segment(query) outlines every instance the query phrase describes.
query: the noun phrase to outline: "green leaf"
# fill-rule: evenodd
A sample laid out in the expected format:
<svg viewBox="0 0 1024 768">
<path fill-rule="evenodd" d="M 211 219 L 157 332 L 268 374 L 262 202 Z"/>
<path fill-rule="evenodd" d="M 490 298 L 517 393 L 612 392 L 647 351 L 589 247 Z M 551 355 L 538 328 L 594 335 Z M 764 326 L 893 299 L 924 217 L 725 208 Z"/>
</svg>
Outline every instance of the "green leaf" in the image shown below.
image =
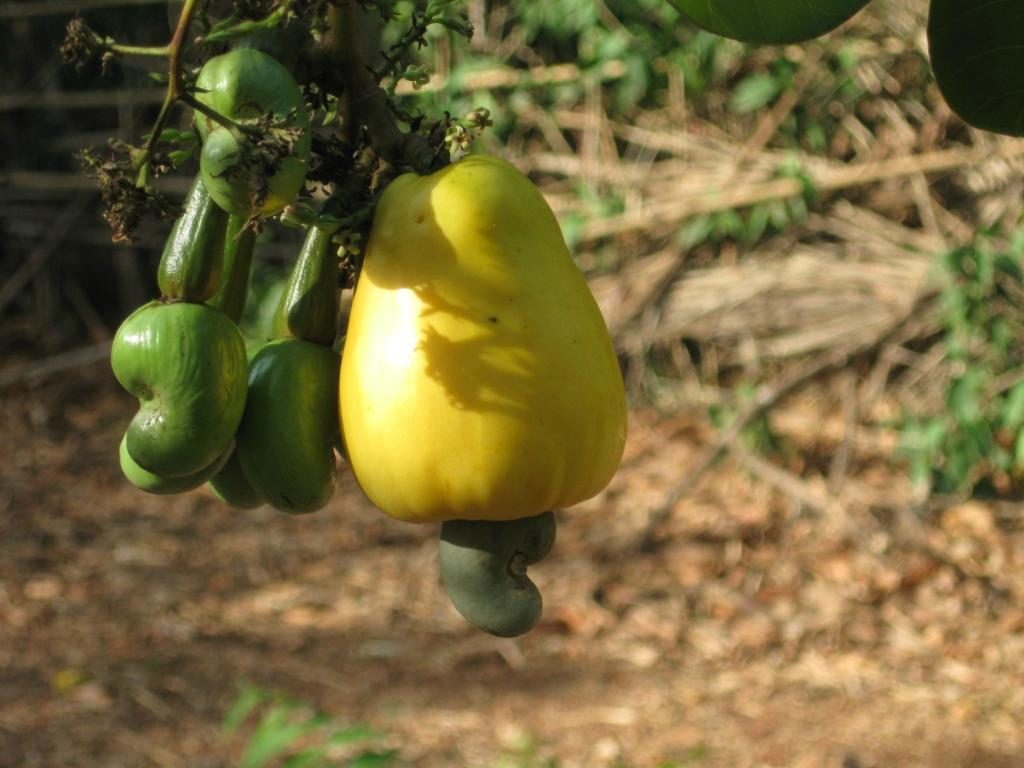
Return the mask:
<svg viewBox="0 0 1024 768">
<path fill-rule="evenodd" d="M 1004 254 L 998 254 L 995 259 L 994 266 L 997 272 L 1015 279 L 1020 280 L 1023 276 L 1018 255 Z"/>
<path fill-rule="evenodd" d="M 173 143 L 182 142 L 194 143 L 196 138 L 195 133 L 190 130 L 183 130 L 172 128 L 164 128 L 161 132 L 158 139 L 161 142 Z M 145 138 L 148 138 L 148 133 Z"/>
<path fill-rule="evenodd" d="M 1017 0 L 931 0 L 928 26 L 929 49 L 933 71 L 942 94 L 953 111 L 971 125 L 994 132 L 1017 136 L 1024 135 L 1024 47 L 1020 33 L 1024 26 L 1024 4 Z"/>
<path fill-rule="evenodd" d="M 189 149 L 177 150 L 169 152 L 167 156 L 169 160 L 175 167 L 179 167 L 190 159 L 195 153 L 195 147 L 190 147 Z"/>
<path fill-rule="evenodd" d="M 214 24 L 209 30 L 209 34 L 218 34 L 232 27 L 237 22 L 239 17 L 235 14 L 233 14 L 228 17 Z"/>
<path fill-rule="evenodd" d="M 318 768 L 325 765 L 324 750 L 322 747 L 314 747 L 302 751 L 286 759 L 282 764 L 282 768 Z"/>
<path fill-rule="evenodd" d="M 769 213 L 767 208 L 763 205 L 753 205 L 749 211 L 747 219 L 746 235 L 745 239 L 748 244 L 754 244 L 764 235 L 767 230 L 769 222 Z"/>
<path fill-rule="evenodd" d="M 991 454 L 995 446 L 995 440 L 990 426 L 985 420 L 981 420 L 962 425 L 965 434 L 969 439 L 969 444 L 970 451 L 976 461 L 983 459 Z"/>
<path fill-rule="evenodd" d="M 931 478 L 932 472 L 932 465 L 928 455 L 921 453 L 916 453 L 911 456 L 909 472 L 911 484 L 916 487 L 926 486 Z"/>
<path fill-rule="evenodd" d="M 670 0 L 673 6 L 701 27 L 717 34 L 750 43 L 788 43 L 808 40 L 827 33 L 849 19 L 867 4 L 869 0 Z"/>
<path fill-rule="evenodd" d="M 777 98 L 782 89 L 782 84 L 779 78 L 773 75 L 761 73 L 750 75 L 737 85 L 730 100 L 730 109 L 737 114 L 744 114 L 758 110 L 768 105 Z"/>
<path fill-rule="evenodd" d="M 789 211 L 784 201 L 780 200 L 774 200 L 767 204 L 767 209 L 772 226 L 777 230 L 784 230 L 791 222 Z"/>
<path fill-rule="evenodd" d="M 1024 382 L 1020 382 L 1010 389 L 1006 395 L 1001 415 L 1001 424 L 1005 429 L 1015 430 L 1024 425 Z"/>
<path fill-rule="evenodd" d="M 224 719 L 222 726 L 223 732 L 230 733 L 235 732 L 255 708 L 269 699 L 270 695 L 266 692 L 254 686 L 245 686 L 234 701 Z"/>
<path fill-rule="evenodd" d="M 1014 443 L 1014 467 L 1024 467 L 1024 430 L 1021 430 L 1016 436 Z"/>
<path fill-rule="evenodd" d="M 346 764 L 346 768 L 388 768 L 395 765 L 395 760 L 398 754 L 398 750 L 389 750 L 382 752 L 366 752 L 352 759 Z"/>
<path fill-rule="evenodd" d="M 256 731 L 250 739 L 245 753 L 240 763 L 240 768 L 262 768 L 296 741 L 310 732 L 319 728 L 319 724 L 305 720 L 289 721 L 295 708 L 278 704 L 262 719 Z"/>
<path fill-rule="evenodd" d="M 947 393 L 947 406 L 954 419 L 961 424 L 972 423 L 980 417 L 980 373 L 976 371 L 968 371 L 963 376 L 952 383 Z"/>
<path fill-rule="evenodd" d="M 277 28 L 286 18 L 286 13 L 281 13 L 279 9 L 272 12 L 265 18 L 257 20 L 244 20 L 232 23 L 236 17 L 232 17 L 213 26 L 204 39 L 205 43 L 223 42 L 262 31 Z"/>
<path fill-rule="evenodd" d="M 947 425 L 944 419 L 938 418 L 934 418 L 926 423 L 923 428 L 921 435 L 923 448 L 929 454 L 933 454 L 939 451 L 942 447 L 946 439 L 947 433 Z"/>
<path fill-rule="evenodd" d="M 688 249 L 700 244 L 707 240 L 714 228 L 714 219 L 709 215 L 698 215 L 688 220 L 679 231 L 677 236 L 679 244 L 684 248 Z"/>
<path fill-rule="evenodd" d="M 801 221 L 807 218 L 808 214 L 808 208 L 806 199 L 802 197 L 795 197 L 787 200 L 786 203 L 792 220 L 797 221 Z"/>
<path fill-rule="evenodd" d="M 814 122 L 806 126 L 803 133 L 803 141 L 810 150 L 815 153 L 823 153 L 827 149 L 829 140 L 827 133 L 822 123 Z"/>
<path fill-rule="evenodd" d="M 941 476 L 943 482 L 939 484 L 939 491 L 950 492 L 959 490 L 965 485 L 973 463 L 972 457 L 960 447 L 958 446 L 951 449 L 947 455 L 947 460 Z"/>
<path fill-rule="evenodd" d="M 370 728 L 363 726 L 351 726 L 344 729 L 337 731 L 330 736 L 328 743 L 334 746 L 340 746 L 373 739 L 379 738 L 380 734 Z"/>
<path fill-rule="evenodd" d="M 801 186 L 801 194 L 805 202 L 815 200 L 820 196 L 813 179 L 802 164 L 799 158 L 789 154 L 777 169 L 778 178 L 789 178 L 797 180 Z"/>
<path fill-rule="evenodd" d="M 340 103 L 340 99 L 334 96 L 329 96 L 326 101 L 326 109 L 322 120 L 321 125 L 326 127 L 332 123 L 337 119 Z"/>
<path fill-rule="evenodd" d="M 716 214 L 715 230 L 720 237 L 741 238 L 745 235 L 745 223 L 743 217 L 734 209 L 728 209 Z"/>
<path fill-rule="evenodd" d="M 712 425 L 719 429 L 725 429 L 735 416 L 735 412 L 723 404 L 713 403 L 708 406 L 708 418 Z"/>
<path fill-rule="evenodd" d="M 581 242 L 587 222 L 587 218 L 583 215 L 579 213 L 573 213 L 566 216 L 560 221 L 563 237 L 570 251 L 574 251 L 577 245 Z"/>
</svg>

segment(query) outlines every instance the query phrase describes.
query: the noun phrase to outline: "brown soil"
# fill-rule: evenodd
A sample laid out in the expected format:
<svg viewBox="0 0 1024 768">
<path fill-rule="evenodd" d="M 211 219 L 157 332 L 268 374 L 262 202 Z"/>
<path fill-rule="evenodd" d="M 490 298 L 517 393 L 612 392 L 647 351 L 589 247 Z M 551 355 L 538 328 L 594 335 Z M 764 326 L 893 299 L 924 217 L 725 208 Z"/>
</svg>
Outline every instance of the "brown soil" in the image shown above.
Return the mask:
<svg viewBox="0 0 1024 768">
<path fill-rule="evenodd" d="M 722 766 L 1007 768 L 1024 764 L 1024 609 L 1024 525 L 1021 510 L 972 502 L 927 515 L 867 504 L 829 515 L 812 512 L 725 461 L 677 505 L 654 546 L 643 548 L 649 513 L 710 440 L 702 417 L 635 412 L 626 462 L 610 488 L 597 499 L 562 515 L 555 553 L 533 573 L 547 600 L 543 624 L 519 641 L 491 639 L 463 623 L 438 586 L 435 528 L 401 525 L 374 511 L 347 474 L 331 507 L 310 517 L 228 510 L 205 491 L 163 499 L 136 492 L 119 476 L 115 447 L 132 407 L 101 364 L 51 383 L 4 393 L 0 423 L 0 766 L 35 767 L 227 766 L 237 763 L 241 740 L 222 735 L 220 723 L 244 680 L 287 693 L 345 722 L 369 724 L 412 766 Z M 856 469 L 861 482 L 883 489 L 903 483 L 891 470 L 866 463 Z"/>
</svg>

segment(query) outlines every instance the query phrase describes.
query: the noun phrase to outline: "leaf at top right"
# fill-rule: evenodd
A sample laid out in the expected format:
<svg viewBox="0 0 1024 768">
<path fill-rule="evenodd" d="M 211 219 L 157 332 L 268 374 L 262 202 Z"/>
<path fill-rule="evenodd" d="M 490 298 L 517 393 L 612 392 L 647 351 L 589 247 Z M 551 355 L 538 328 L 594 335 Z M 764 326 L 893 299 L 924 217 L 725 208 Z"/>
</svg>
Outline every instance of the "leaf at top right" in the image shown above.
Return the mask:
<svg viewBox="0 0 1024 768">
<path fill-rule="evenodd" d="M 931 0 L 928 30 L 931 63 L 939 88 L 950 107 L 966 122 L 978 128 L 1007 135 L 1024 136 L 1024 3 L 1019 0 Z"/>
<path fill-rule="evenodd" d="M 868 4 L 869 0 L 669 0 L 675 8 L 698 25 L 716 34 L 754 44 L 779 44 L 806 41 L 828 33 L 849 19 Z"/>
</svg>

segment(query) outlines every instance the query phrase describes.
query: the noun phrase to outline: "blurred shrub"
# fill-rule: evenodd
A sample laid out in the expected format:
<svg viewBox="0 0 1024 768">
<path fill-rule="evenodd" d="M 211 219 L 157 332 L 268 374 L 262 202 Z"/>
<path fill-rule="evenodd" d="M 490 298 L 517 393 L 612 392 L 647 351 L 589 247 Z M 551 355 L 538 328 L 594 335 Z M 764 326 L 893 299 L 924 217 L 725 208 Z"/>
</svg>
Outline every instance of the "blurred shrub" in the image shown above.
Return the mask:
<svg viewBox="0 0 1024 768">
<path fill-rule="evenodd" d="M 661 109 L 684 97 L 687 111 L 727 134 L 748 132 L 760 115 L 792 87 L 800 90 L 799 102 L 787 111 L 771 143 L 816 154 L 846 153 L 845 139 L 833 146 L 843 120 L 852 113 L 870 131 L 880 116 L 868 103 L 884 94 L 870 92 L 858 76 L 865 49 L 877 54 L 878 44 L 890 32 L 870 11 L 832 36 L 798 46 L 749 46 L 705 32 L 685 20 L 665 0 L 640 0 L 610 4 L 579 0 L 495 0 L 468 4 L 481 10 L 473 19 L 478 25 L 471 45 L 439 27 L 432 30 L 433 39 L 445 44 L 422 49 L 422 65 L 443 77 L 443 87 L 406 97 L 408 104 L 429 114 L 464 114 L 476 107 L 488 107 L 495 121 L 491 140 L 505 144 L 522 128 L 517 117 L 535 110 L 550 112 L 583 104 L 599 84 L 601 105 L 610 118 L 632 121 L 644 112 Z M 576 65 L 580 76 L 553 83 L 525 80 L 495 88 L 465 89 L 475 73 L 500 68 L 524 69 L 562 64 Z M 880 62 L 905 74 L 901 97 L 910 100 L 921 99 L 929 79 L 927 62 L 918 50 L 910 46 Z M 408 0 L 400 0 L 394 6 L 399 20 L 408 20 L 416 5 Z M 401 36 L 401 22 L 385 29 L 385 46 Z"/>
<path fill-rule="evenodd" d="M 245 733 L 239 768 L 268 768 L 273 765 L 282 768 L 391 768 L 397 765 L 397 751 L 361 748 L 357 745 L 380 739 L 378 733 L 361 726 L 343 726 L 327 715 L 312 710 L 309 705 L 251 685 L 245 685 L 225 716 L 223 727 L 225 734 L 236 738 Z"/>
<path fill-rule="evenodd" d="M 982 233 L 974 244 L 953 250 L 940 259 L 942 288 L 941 299 L 942 345 L 949 373 L 941 402 L 923 411 L 907 411 L 902 422 L 903 451 L 916 484 L 940 493 L 1014 492 L 1024 476 L 1024 276 L 1022 272 L 1024 232 L 1017 232 L 1008 248 L 998 248 L 991 233 Z"/>
</svg>

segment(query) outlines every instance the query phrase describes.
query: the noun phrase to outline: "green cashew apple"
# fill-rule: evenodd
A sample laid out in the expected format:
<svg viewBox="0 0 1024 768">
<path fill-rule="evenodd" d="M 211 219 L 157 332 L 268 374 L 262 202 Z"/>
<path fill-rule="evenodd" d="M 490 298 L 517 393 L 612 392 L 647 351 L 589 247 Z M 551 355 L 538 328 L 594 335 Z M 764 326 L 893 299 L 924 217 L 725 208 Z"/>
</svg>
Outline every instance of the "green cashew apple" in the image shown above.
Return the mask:
<svg viewBox="0 0 1024 768">
<path fill-rule="evenodd" d="M 251 48 L 239 48 L 208 60 L 196 79 L 196 99 L 237 125 L 229 127 L 198 111 L 194 120 L 203 143 L 200 158 L 200 173 L 207 188 L 217 204 L 230 214 L 248 216 L 255 214 L 269 216 L 284 208 L 302 188 L 307 170 L 311 144 L 308 115 L 301 90 L 289 71 L 271 56 Z M 291 133 L 291 150 L 276 158 L 275 171 L 267 177 L 264 162 L 259 150 L 247 138 L 246 129 L 257 129 Z"/>
<path fill-rule="evenodd" d="M 212 198 L 201 179 L 197 174 L 184 203 L 182 213 L 176 220 L 166 241 L 158 269 L 157 282 L 164 299 L 201 303 L 215 295 L 220 285 L 228 217 Z"/>
<path fill-rule="evenodd" d="M 300 339 L 278 339 L 270 342 L 257 352 L 250 365 L 248 398 L 245 413 L 238 430 L 236 449 L 244 475 L 257 493 L 275 508 L 292 513 L 313 512 L 324 506 L 334 492 L 336 471 L 334 445 L 339 426 L 336 405 L 340 358 L 331 348 Z"/>
<path fill-rule="evenodd" d="M 214 476 L 209 479 L 209 487 L 220 500 L 233 507 L 240 509 L 253 509 L 261 506 L 267 502 L 255 489 L 245 474 L 238 456 L 237 450 L 233 450 L 227 461 Z"/>
<path fill-rule="evenodd" d="M 223 469 L 234 449 L 230 448 L 210 465 L 194 473 L 178 477 L 163 477 L 147 471 L 138 465 L 132 458 L 127 449 L 127 434 L 122 439 L 119 448 L 120 467 L 126 478 L 137 488 L 148 493 L 159 495 L 167 495 L 181 493 L 197 488 Z"/>
</svg>

